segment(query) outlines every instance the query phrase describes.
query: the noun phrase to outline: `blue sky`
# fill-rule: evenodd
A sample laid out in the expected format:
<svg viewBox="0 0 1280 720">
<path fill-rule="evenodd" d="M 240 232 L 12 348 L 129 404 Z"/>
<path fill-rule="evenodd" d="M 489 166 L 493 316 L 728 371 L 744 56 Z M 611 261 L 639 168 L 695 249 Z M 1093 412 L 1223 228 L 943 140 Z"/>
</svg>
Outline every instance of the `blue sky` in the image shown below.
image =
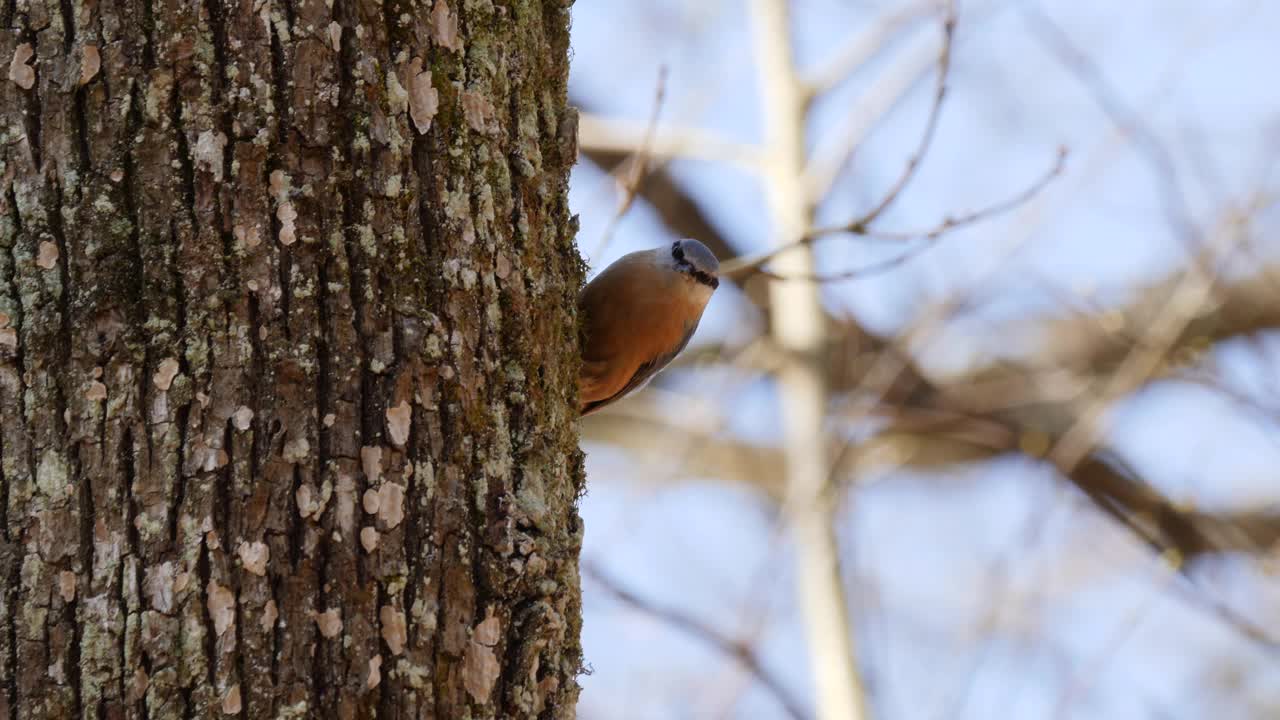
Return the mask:
<svg viewBox="0 0 1280 720">
<path fill-rule="evenodd" d="M 950 374 L 989 356 L 1014 355 L 1033 347 L 1035 318 L 1060 313 L 1064 296 L 1088 306 L 1115 304 L 1187 262 L 1159 201 L 1163 175 L 1133 142 L 1134 133 L 1153 133 L 1171 152 L 1174 176 L 1201 231 L 1211 232 L 1227 210 L 1263 190 L 1274 198 L 1259 220 L 1278 226 L 1280 183 L 1280 4 L 1271 0 L 1153 0 L 1037 3 L 1103 73 L 1127 112 L 1118 124 L 1038 40 L 1017 0 L 962 2 L 949 94 L 927 163 L 883 225 L 916 229 L 1012 195 L 1043 173 L 1063 144 L 1071 150 L 1067 172 L 1021 211 L 957 232 L 894 272 L 824 287 L 825 303 L 885 333 L 901 327 L 955 292 L 974 292 L 979 308 L 936 338 L 920 358 L 931 371 Z M 1030 461 L 1006 460 L 932 473 L 895 472 L 852 492 L 840 529 L 860 651 L 878 718 L 1143 718 L 1260 717 L 1280 711 L 1280 661 L 1243 642 L 1190 598 L 1180 581 Z M 770 508 L 752 493 L 705 478 L 685 478 L 673 458 L 636 459 L 609 447 L 588 445 L 589 494 L 584 501 L 585 558 L 658 605 L 680 608 L 730 635 L 755 631 L 764 663 L 807 705 L 810 691 L 790 581 L 789 549 Z M 572 92 L 606 114 L 643 122 L 651 112 L 660 65 L 669 68 L 663 121 L 711 129 L 742 142 L 757 142 L 761 132 L 744 3 L 583 1 L 574 6 Z M 585 649 L 594 674 L 583 679 L 583 718 L 783 718 L 778 706 L 719 651 L 613 601 L 586 580 Z M 1215 507 L 1280 505 L 1276 426 L 1209 391 L 1163 382 L 1121 403 L 1106 440 L 1171 495 Z M 933 82 L 927 77 L 866 140 L 819 218 L 837 222 L 866 207 L 895 177 L 919 138 Z M 718 227 L 746 253 L 767 247 L 770 226 L 759 184 L 736 170 L 703 162 L 675 161 L 670 168 L 710 210 Z M 570 202 L 583 221 L 578 244 L 596 270 L 625 252 L 670 240 L 642 202 L 625 216 L 604 252 L 594 256 L 619 201 L 610 181 L 584 162 L 574 173 Z M 865 24 L 904 2 L 795 1 L 795 42 L 801 67 L 814 67 Z M 776 444 L 775 393 L 765 380 L 720 393 L 724 380 L 696 370 L 667 372 L 668 387 L 720 398 L 734 433 L 759 444 Z M 1211 365 L 1246 393 L 1280 407 L 1275 341 L 1219 347 Z M 815 109 L 810 135 L 827 138 L 857 108 L 875 75 L 937 37 L 926 23 Z M 1212 567 L 1213 584 L 1244 613 L 1280 617 L 1280 588 L 1236 560 Z M 733 290 L 717 293 L 694 343 L 748 340 L 753 316 Z M 836 236 L 818 246 L 823 270 L 854 267 L 882 258 L 887 250 Z M 1262 235 L 1255 250 L 1262 257 L 1280 261 L 1280 240 Z"/>
</svg>

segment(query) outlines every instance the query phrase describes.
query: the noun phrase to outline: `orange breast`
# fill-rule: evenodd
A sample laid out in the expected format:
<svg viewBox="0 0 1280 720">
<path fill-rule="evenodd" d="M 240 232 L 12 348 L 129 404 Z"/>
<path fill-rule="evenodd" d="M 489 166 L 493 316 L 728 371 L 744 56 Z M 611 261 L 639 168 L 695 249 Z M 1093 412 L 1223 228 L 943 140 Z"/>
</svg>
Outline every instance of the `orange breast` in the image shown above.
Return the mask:
<svg viewBox="0 0 1280 720">
<path fill-rule="evenodd" d="M 579 298 L 579 310 L 582 322 L 582 370 L 579 376 L 580 399 L 584 405 L 612 397 L 625 387 L 642 365 L 675 349 L 700 317 L 703 304 L 691 296 L 682 277 L 654 266 L 648 257 L 624 258 L 611 266 L 584 288 Z"/>
</svg>

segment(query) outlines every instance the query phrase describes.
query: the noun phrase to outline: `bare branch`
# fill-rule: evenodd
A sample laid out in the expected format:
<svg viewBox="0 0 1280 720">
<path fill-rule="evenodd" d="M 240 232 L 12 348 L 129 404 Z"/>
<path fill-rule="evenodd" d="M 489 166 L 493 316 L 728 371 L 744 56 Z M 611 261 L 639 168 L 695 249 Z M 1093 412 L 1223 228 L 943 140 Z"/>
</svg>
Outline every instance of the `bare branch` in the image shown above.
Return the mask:
<svg viewBox="0 0 1280 720">
<path fill-rule="evenodd" d="M 1106 372 L 1116 368 L 1128 353 L 1133 329 L 1147 328 L 1158 315 L 1182 280 L 1180 275 L 1173 275 L 1138 289 L 1128 304 L 1090 314 L 1083 314 L 1044 322 L 1040 332 L 1043 344 L 1036 360 L 1038 366 L 1064 368 L 1078 374 Z M 1280 265 L 1260 265 L 1250 274 L 1227 281 L 1219 281 L 1214 287 L 1209 301 L 1196 308 L 1174 340 L 1171 357 L 1186 360 L 1201 354 L 1214 345 L 1235 338 L 1280 328 Z"/>
<path fill-rule="evenodd" d="M 624 190 L 623 198 L 605 230 L 593 256 L 598 257 L 603 254 L 614 234 L 619 223 L 632 206 L 640 188 L 648 173 L 651 149 L 660 113 L 664 102 L 668 72 L 667 66 L 660 66 L 653 105 L 645 135 L 639 150 L 625 162 L 626 174 L 621 180 Z"/>
<path fill-rule="evenodd" d="M 804 85 L 804 91 L 811 98 L 831 91 L 847 80 L 886 47 L 896 34 L 917 20 L 930 14 L 938 8 L 935 2 L 917 2 L 882 18 L 867 30 L 858 34 L 820 67 L 811 73 Z"/>
<path fill-rule="evenodd" d="M 889 116 L 892 111 L 909 96 L 910 92 L 936 64 L 937 53 L 932 41 L 914 41 L 903 53 L 905 57 L 877 79 L 843 121 L 841 127 L 820 139 L 806 166 L 804 180 L 806 195 L 811 203 L 816 204 L 825 199 L 834 185 L 851 161 L 867 135 Z"/>
<path fill-rule="evenodd" d="M 868 228 L 894 203 L 915 175 L 933 140 L 946 93 L 948 76 L 950 71 L 956 20 L 954 2 L 948 2 L 944 20 L 942 44 L 939 53 L 936 85 L 928 117 L 917 148 L 904 167 L 902 173 L 878 204 L 856 221 L 850 223 L 850 227 Z"/>
<path fill-rule="evenodd" d="M 711 249 L 718 257 L 725 258 L 733 257 L 740 252 L 712 222 L 700 202 L 679 184 L 662 165 L 653 167 L 643 182 L 638 185 L 638 193 L 655 211 L 664 225 L 676 236 L 697 238 Z M 621 169 L 634 155 L 626 151 L 583 148 L 585 157 L 605 172 L 612 173 Z M 584 104 L 578 99 L 572 99 L 573 104 L 580 107 Z"/>
<path fill-rule="evenodd" d="M 827 235 L 845 233 L 867 238 L 898 242 L 913 240 L 935 240 L 949 231 L 982 222 L 1017 209 L 1035 197 L 1065 170 L 1066 147 L 1059 149 L 1055 162 L 1044 175 L 1012 197 L 968 213 L 946 218 L 935 227 L 913 231 L 888 231 L 869 229 L 861 218 L 844 225 L 813 229 L 798 241 L 786 246 L 773 249 L 750 258 L 735 259 L 722 264 L 721 275 L 739 282 L 761 271 L 762 266 L 783 253 L 811 244 L 817 239 Z M 833 279 L 843 279 L 842 274 L 836 274 Z"/>
<path fill-rule="evenodd" d="M 1246 513 L 1213 515 L 1180 510 L 1145 483 L 1138 480 L 1113 457 L 1106 462 L 1090 458 L 1080 464 L 1066 476 L 1101 509 L 1131 531 L 1192 585 L 1191 599 L 1237 632 L 1274 656 L 1280 655 L 1280 639 L 1214 598 L 1191 571 L 1190 561 L 1208 554 L 1231 552 L 1259 553 L 1278 546 L 1280 539 L 1280 515 Z"/>
<path fill-rule="evenodd" d="M 803 720 L 808 717 L 801 705 L 789 692 L 782 683 L 767 670 L 759 659 L 753 647 L 723 634 L 706 623 L 673 608 L 660 607 L 626 588 L 605 574 L 591 562 L 585 562 L 582 567 L 583 574 L 590 578 L 613 597 L 631 608 L 662 621 L 715 647 L 736 661 L 745 669 L 770 693 L 793 720 Z"/>
<path fill-rule="evenodd" d="M 713 477 L 732 482 L 743 482 L 775 498 L 781 497 L 784 474 L 782 458 L 776 450 L 754 446 L 714 432 L 716 423 L 691 423 L 687 415 L 679 425 L 660 414 L 646 396 L 654 393 L 651 389 L 583 420 L 581 432 L 585 441 L 605 443 L 626 450 L 639 458 L 671 458 L 673 454 L 679 458 L 681 477 Z M 688 406 L 690 400 L 682 397 L 681 402 Z M 646 473 L 646 477 L 653 477 L 655 473 Z"/>
<path fill-rule="evenodd" d="M 922 253 L 933 245 L 932 238 L 929 242 L 924 242 L 891 258 L 853 269 L 831 273 L 809 273 L 782 275 L 763 268 L 757 268 L 754 272 L 771 280 L 779 281 L 788 280 L 805 280 L 817 283 L 831 283 L 856 279 L 877 275 L 896 269 L 908 261 Z"/>
<path fill-rule="evenodd" d="M 1158 190 L 1166 219 L 1175 234 L 1193 245 L 1189 250 L 1198 252 L 1199 231 L 1181 185 L 1173 156 L 1156 134 L 1142 121 L 1142 115 L 1126 105 L 1119 94 L 1089 57 L 1073 44 L 1065 32 L 1034 1 L 1015 4 L 1027 24 L 1055 58 L 1082 84 L 1112 121 L 1123 132 L 1132 134 L 1141 153 L 1147 160 Z"/>
<path fill-rule="evenodd" d="M 874 239 L 893 241 L 902 241 L 922 238 L 934 239 L 951 230 L 985 221 L 1017 209 L 1027 203 L 1047 187 L 1050 183 L 1064 172 L 1068 149 L 1060 146 L 1054 164 L 1039 178 L 1014 196 L 971 212 L 946 218 L 940 223 L 932 228 L 916 230 L 871 230 L 868 225 L 875 217 L 863 217 L 842 226 L 832 226 L 811 230 L 806 237 L 812 239 L 828 234 L 851 233 Z"/>
<path fill-rule="evenodd" d="M 1157 491 L 1112 453 L 1097 452 L 1063 474 L 1102 510 L 1132 531 L 1155 552 L 1166 557 L 1174 567 L 1184 568 L 1190 560 L 1212 554 L 1230 552 L 1257 554 L 1280 541 L 1280 515 L 1266 512 L 1206 512 L 1180 507 Z"/>
<path fill-rule="evenodd" d="M 760 152 L 756 148 L 724 139 L 712 131 L 689 127 L 681 128 L 665 125 L 652 135 L 649 151 L 652 157 L 668 159 L 681 158 L 703 160 L 722 163 L 755 172 L 761 164 Z M 582 112 L 579 119 L 579 145 L 585 151 L 596 150 L 634 154 L 645 144 L 648 128 L 641 124 Z"/>
<path fill-rule="evenodd" d="M 1081 490 L 1098 508 L 1122 524 L 1156 552 L 1186 564 L 1203 557 L 1230 552 L 1257 555 L 1280 545 L 1280 513 L 1263 511 L 1207 511 L 1189 508 L 1164 496 L 1113 453 L 1096 450 L 1062 477 Z M 1037 450 L 1054 442 L 1035 427 L 1036 417 L 1023 418 L 1014 410 L 974 413 L 948 406 L 945 397 L 935 396 L 928 405 L 883 406 L 887 428 L 842 454 L 831 474 L 845 478 L 857 468 L 862 472 L 881 472 L 897 466 L 918 470 L 941 469 L 967 463 L 984 462 L 1013 453 L 1041 456 Z M 680 451 L 682 476 L 696 476 L 743 484 L 780 503 L 783 497 L 783 460 L 779 450 L 755 446 L 664 419 L 611 409 L 583 421 L 584 440 L 607 443 L 640 457 L 653 457 L 659 448 L 688 448 Z"/>
<path fill-rule="evenodd" d="M 1125 613 L 1124 617 L 1109 634 L 1108 638 L 1092 658 L 1080 663 L 1071 673 L 1056 703 L 1055 718 L 1069 718 L 1071 708 L 1079 707 L 1079 702 L 1105 674 L 1106 665 L 1119 653 L 1122 646 L 1131 639 L 1165 592 L 1172 589 L 1178 578 L 1178 574 L 1166 571 L 1162 573 L 1160 585 L 1152 590 L 1161 590 L 1160 594 L 1151 591 Z"/>
</svg>

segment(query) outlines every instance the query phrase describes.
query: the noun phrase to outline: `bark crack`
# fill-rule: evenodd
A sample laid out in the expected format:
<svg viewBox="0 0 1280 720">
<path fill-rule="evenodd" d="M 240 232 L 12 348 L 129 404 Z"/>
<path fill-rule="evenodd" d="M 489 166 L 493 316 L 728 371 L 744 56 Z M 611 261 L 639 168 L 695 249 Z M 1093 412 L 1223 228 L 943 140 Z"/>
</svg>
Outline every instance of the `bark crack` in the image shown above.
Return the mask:
<svg viewBox="0 0 1280 720">
<path fill-rule="evenodd" d="M 1 591 L 8 595 L 5 605 L 13 610 L 7 614 L 6 625 L 8 648 L 7 665 L 10 671 L 5 682 L 5 690 L 9 699 L 9 720 L 18 720 L 18 708 L 23 705 L 17 675 L 18 662 L 17 609 L 18 590 L 20 586 L 20 564 L 16 555 L 17 547 L 10 547 L 3 560 L 8 564 L 4 588 Z"/>
<path fill-rule="evenodd" d="M 32 164 L 35 170 L 40 171 L 43 162 L 41 140 L 42 131 L 39 75 L 40 71 L 37 65 L 36 72 L 36 83 L 30 90 L 25 92 L 26 106 L 23 119 L 25 131 Z M 35 47 L 37 43 L 36 33 L 26 24 L 24 16 L 24 29 L 19 35 L 21 40 Z"/>
<path fill-rule="evenodd" d="M 9 525 L 9 516 L 8 512 L 11 481 L 17 481 L 8 477 L 4 470 L 4 459 L 5 455 L 4 434 L 0 431 L 0 536 L 6 544 L 11 541 L 12 537 Z M 9 297 L 17 297 L 13 292 L 14 279 L 10 273 L 5 273 L 4 281 L 9 290 Z M 12 201 L 11 188 L 10 195 L 5 201 L 16 219 L 17 210 Z M 12 273 L 16 275 L 16 267 L 11 267 Z M 15 302 L 13 305 L 20 308 L 20 303 Z M 18 323 L 17 327 L 21 327 L 20 321 L 13 320 Z M 5 607 L 13 607 L 7 603 Z"/>
<path fill-rule="evenodd" d="M 232 121 L 234 102 L 226 77 L 228 65 L 227 50 L 228 45 L 226 8 L 220 0 L 203 0 L 208 17 L 214 56 L 214 68 L 211 92 L 213 98 L 227 98 L 227 102 L 217 103 L 217 124 L 222 136 L 231 141 L 235 138 L 234 126 Z M 223 211 L 223 192 L 217 195 L 218 211 L 217 216 L 219 233 L 223 245 L 222 266 L 224 281 L 229 283 L 237 266 L 232 261 L 235 246 L 233 233 L 227 225 L 228 213 Z M 234 183 L 233 162 L 235 144 L 231 144 L 222 155 L 222 177 Z"/>
<path fill-rule="evenodd" d="M 323 652 L 319 651 L 314 654 L 315 665 L 312 672 L 311 695 L 316 707 L 326 707 L 323 703 L 324 691 L 328 688 L 332 694 L 340 694 L 339 685 L 345 667 L 339 662 L 331 661 L 327 663 L 322 662 L 329 653 L 336 653 L 340 662 L 344 652 L 328 645 Z M 324 532 L 319 540 L 317 550 L 320 555 L 317 576 L 317 595 L 321 608 L 329 609 L 328 593 L 326 589 L 328 581 L 325 571 L 328 565 L 330 549 L 330 533 Z M 340 611 L 344 624 L 350 621 L 346 617 L 348 609 L 346 604 L 339 601 Z"/>
<path fill-rule="evenodd" d="M 269 630 L 271 639 L 270 666 L 270 687 L 280 688 L 280 653 L 282 629 L 278 619 Z M 279 584 L 284 576 L 283 574 L 275 574 L 270 583 L 271 589 L 268 602 L 273 601 L 275 597 L 279 596 Z"/>
<path fill-rule="evenodd" d="M 134 153 L 135 139 L 142 124 L 143 95 L 139 83 L 133 83 L 130 92 L 130 104 L 125 123 L 126 131 L 121 154 L 122 160 L 122 192 L 125 214 L 130 226 L 128 235 L 129 259 L 132 265 L 128 286 L 130 294 L 128 299 L 132 312 L 133 327 L 139 328 L 145 324 L 144 289 L 145 274 L 141 238 L 141 225 L 135 195 L 141 192 L 136 173 Z"/>
<path fill-rule="evenodd" d="M 70 296 L 72 285 L 70 262 L 70 248 L 63 222 L 64 198 L 60 181 L 54 181 L 51 186 L 51 196 L 47 213 L 49 230 L 55 241 L 58 249 L 57 266 L 59 278 L 59 285 L 57 302 L 59 317 L 58 367 L 61 371 L 54 385 L 57 405 L 56 421 L 59 436 L 67 437 L 67 412 L 68 408 L 65 389 L 65 373 L 70 366 L 72 342 Z"/>
<path fill-rule="evenodd" d="M 272 107 L 276 116 L 277 132 L 277 139 L 280 144 L 286 143 L 290 121 L 290 104 L 288 100 L 288 81 L 286 75 L 287 66 L 284 47 L 280 37 L 278 28 L 272 27 L 270 31 L 270 40 L 272 75 Z M 292 4 L 284 2 L 288 27 L 292 27 Z"/>
<path fill-rule="evenodd" d="M 72 0 L 60 0 L 59 4 L 63 26 L 63 38 L 64 54 L 70 56 L 76 40 L 75 17 Z"/>
<path fill-rule="evenodd" d="M 198 235 L 199 223 L 195 207 L 195 174 L 194 161 L 188 140 L 183 118 L 181 98 L 179 90 L 182 84 L 179 78 L 175 77 L 173 82 L 170 100 L 171 106 L 171 122 L 173 127 L 177 149 L 177 158 L 179 162 L 183 203 L 194 230 Z M 180 243 L 175 242 L 175 250 L 181 247 Z"/>
<path fill-rule="evenodd" d="M 89 137 L 86 96 L 88 91 L 88 85 L 77 87 L 73 95 L 73 110 L 75 133 L 74 132 L 79 165 L 85 176 L 89 175 L 92 167 L 91 151 L 89 141 Z M 70 0 L 64 0 L 65 4 Z"/>
<path fill-rule="evenodd" d="M 399 54 L 402 44 L 397 36 L 398 20 L 401 13 L 394 0 L 384 0 L 382 4 L 383 10 L 383 21 L 388 41 L 386 61 L 389 67 L 394 66 L 395 59 Z"/>
<path fill-rule="evenodd" d="M 290 319 L 292 304 L 292 290 L 291 279 L 293 264 L 292 250 L 288 247 L 281 247 L 279 251 L 278 270 L 278 280 L 281 292 L 280 305 L 283 318 L 282 327 L 285 339 L 290 342 L 293 338 L 293 334 Z M 281 225 L 277 219 L 273 225 L 274 231 L 272 236 L 278 236 Z"/>
<path fill-rule="evenodd" d="M 288 532 L 291 567 L 295 574 L 300 568 L 303 548 L 305 541 L 306 524 L 307 520 L 297 512 L 288 512 Z M 298 465 L 293 465 L 291 469 L 291 480 L 288 498 L 296 498 L 299 488 L 302 484 L 302 473 Z"/>
<path fill-rule="evenodd" d="M 369 368 L 369 349 L 371 341 L 365 321 L 366 315 L 367 270 L 361 257 L 358 236 L 360 198 L 356 196 L 359 185 L 350 181 L 343 192 L 341 214 L 343 247 L 346 257 L 347 284 L 346 289 L 352 310 L 354 331 L 358 340 L 357 347 L 360 378 L 356 403 L 358 415 L 360 445 L 375 435 L 377 426 L 370 403 L 375 387 L 375 380 Z M 341 143 L 344 168 L 355 168 L 359 161 L 355 151 L 357 131 L 356 81 L 353 74 L 358 61 L 353 32 L 343 32 L 340 42 L 339 83 L 339 113 L 353 121 L 344 124 L 344 136 Z M 351 26 L 355 9 L 345 2 L 335 5 L 335 13 L 344 16 L 344 25 Z M 356 565 L 358 578 L 361 583 L 366 581 L 368 569 L 364 556 L 357 552 Z M 368 480 L 361 472 L 356 487 L 357 498 L 370 486 Z"/>
<path fill-rule="evenodd" d="M 18 375 L 20 390 L 15 396 L 21 418 L 25 423 L 29 416 L 26 401 L 27 370 L 25 360 L 25 344 L 23 340 L 23 332 L 26 327 L 24 305 L 16 301 L 13 305 L 13 316 L 10 321 L 17 334 L 17 345 L 14 355 L 14 362 Z M 19 210 L 15 191 L 12 185 L 8 188 L 7 201 L 14 229 L 15 242 L 10 248 L 10 262 L 15 276 L 8 278 L 10 287 L 11 298 L 19 298 L 16 277 L 18 265 L 17 244 L 16 239 L 25 233 Z M 29 440 L 26 444 L 26 464 L 29 478 L 36 478 L 36 464 L 32 445 Z"/>
<path fill-rule="evenodd" d="M 320 331 L 315 338 L 317 362 L 316 393 L 316 418 L 324 418 L 332 407 L 332 380 L 333 364 L 331 352 L 332 319 L 329 307 L 330 298 L 328 288 L 330 275 L 331 253 L 326 253 L 326 257 L 318 264 L 317 301 L 317 319 Z M 321 422 L 319 426 L 318 469 L 316 477 L 321 478 L 327 470 L 330 457 L 330 444 L 331 436 L 328 428 Z"/>
<path fill-rule="evenodd" d="M 145 73 L 149 74 L 156 66 L 154 43 L 155 20 L 154 15 L 153 0 L 142 0 L 142 25 L 143 35 L 142 58 L 142 67 Z"/>
<path fill-rule="evenodd" d="M 187 404 L 177 409 L 174 422 L 177 423 L 178 441 L 176 447 L 176 464 L 170 497 L 172 501 L 169 511 L 168 519 L 170 544 L 178 541 L 179 521 L 186 494 L 186 478 L 184 470 L 187 439 L 187 427 L 190 409 Z"/>
<path fill-rule="evenodd" d="M 80 603 L 79 594 L 75 598 L 65 604 L 64 612 L 62 621 L 72 627 L 72 637 L 67 653 L 67 663 L 70 667 L 66 669 L 67 678 L 71 687 L 73 712 L 73 717 L 84 717 L 81 654 L 80 650 L 83 632 L 83 623 L 77 620 L 77 609 Z"/>
<path fill-rule="evenodd" d="M 212 578 L 212 557 L 208 542 L 206 538 L 202 543 L 202 548 L 197 560 L 197 572 L 200 580 L 199 593 L 201 608 L 198 612 L 204 627 L 203 647 L 205 656 L 206 681 L 210 689 L 216 688 L 216 668 L 218 637 L 213 619 L 207 610 L 209 598 L 208 588 Z M 238 609 L 238 592 L 234 602 Z M 228 542 L 230 538 L 225 538 L 223 542 Z"/>
<path fill-rule="evenodd" d="M 12 540 L 8 519 L 9 489 L 10 481 L 4 470 L 4 459 L 5 455 L 4 434 L 0 432 L 0 541 L 7 544 Z"/>
<path fill-rule="evenodd" d="M 137 479 L 134 455 L 134 431 L 132 425 L 126 421 L 119 448 L 119 461 L 123 476 L 123 488 L 125 496 L 125 535 L 129 553 L 133 558 L 134 575 L 133 582 L 135 588 L 145 588 L 141 549 L 140 534 L 136 524 L 138 516 L 138 503 L 134 490 Z M 120 698 L 128 698 L 128 684 L 131 679 L 127 670 L 127 641 L 122 641 L 120 648 Z M 127 617 L 131 609 L 128 602 L 125 573 L 128 565 L 122 558 L 119 567 L 119 577 L 117 591 L 120 606 Z M 145 693 L 138 700 L 141 714 L 146 717 Z M 146 661 L 145 651 L 140 659 Z"/>
<path fill-rule="evenodd" d="M 59 278 L 57 303 L 59 318 L 57 357 L 57 370 L 49 370 L 54 376 L 52 390 L 55 407 L 53 414 L 57 437 L 68 438 L 70 434 L 70 407 L 67 399 L 72 346 L 70 246 L 63 222 L 64 196 L 60 178 L 53 178 L 49 187 L 48 228 L 58 248 L 57 267 Z M 83 477 L 79 454 L 73 451 L 73 446 L 69 443 L 63 446 L 69 468 L 69 482 L 77 490 L 79 535 L 76 550 L 76 557 L 81 568 L 92 569 L 92 524 L 91 514 L 92 502 L 91 495 L 85 500 L 89 482 Z M 71 638 L 67 659 L 70 666 L 66 671 L 72 695 L 73 713 L 78 717 L 83 717 L 83 689 L 80 650 L 83 633 L 83 623 L 77 621 L 76 612 L 79 602 L 77 597 L 67 604 L 63 619 L 71 628 Z"/>
</svg>

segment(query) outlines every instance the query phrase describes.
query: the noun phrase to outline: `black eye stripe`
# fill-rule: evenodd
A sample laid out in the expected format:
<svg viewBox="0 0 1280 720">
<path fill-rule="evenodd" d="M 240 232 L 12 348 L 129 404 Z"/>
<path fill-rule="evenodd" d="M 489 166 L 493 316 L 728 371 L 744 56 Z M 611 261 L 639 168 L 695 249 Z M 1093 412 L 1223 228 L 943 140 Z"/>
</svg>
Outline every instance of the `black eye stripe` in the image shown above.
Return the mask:
<svg viewBox="0 0 1280 720">
<path fill-rule="evenodd" d="M 678 270 L 691 276 L 696 281 L 702 284 L 709 286 L 713 289 L 717 288 L 719 283 L 718 278 L 713 275 L 698 269 L 686 259 L 684 249 L 677 243 L 672 245 L 672 256 L 674 259 Z"/>
<path fill-rule="evenodd" d="M 678 269 L 692 277 L 696 281 L 702 284 L 710 286 L 714 289 L 718 287 L 719 282 L 717 277 L 697 269 L 689 263 L 679 263 Z"/>
</svg>

